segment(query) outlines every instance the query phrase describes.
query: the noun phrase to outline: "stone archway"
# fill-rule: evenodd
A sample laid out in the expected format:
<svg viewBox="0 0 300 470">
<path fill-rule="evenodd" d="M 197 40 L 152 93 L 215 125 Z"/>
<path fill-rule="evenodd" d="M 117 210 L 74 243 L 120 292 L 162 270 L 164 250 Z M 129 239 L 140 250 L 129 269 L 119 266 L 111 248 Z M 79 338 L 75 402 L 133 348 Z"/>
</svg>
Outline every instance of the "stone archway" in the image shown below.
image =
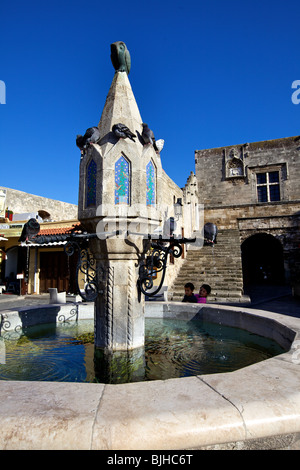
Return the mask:
<svg viewBox="0 0 300 470">
<path fill-rule="evenodd" d="M 284 271 L 283 248 L 279 240 L 272 235 L 265 233 L 259 233 L 251 236 L 244 241 L 241 246 L 244 286 L 256 284 L 284 284 Z"/>
</svg>

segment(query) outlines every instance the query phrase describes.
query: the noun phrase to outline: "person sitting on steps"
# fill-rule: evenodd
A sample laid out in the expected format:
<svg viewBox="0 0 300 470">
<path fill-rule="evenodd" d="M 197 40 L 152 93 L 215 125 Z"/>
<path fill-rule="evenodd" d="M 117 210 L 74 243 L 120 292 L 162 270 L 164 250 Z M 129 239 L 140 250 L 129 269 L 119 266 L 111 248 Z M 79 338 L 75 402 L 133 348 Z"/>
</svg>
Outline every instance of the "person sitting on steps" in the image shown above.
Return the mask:
<svg viewBox="0 0 300 470">
<path fill-rule="evenodd" d="M 182 298 L 182 302 L 197 303 L 197 299 L 194 294 L 193 292 L 194 290 L 194 285 L 191 283 L 189 282 L 185 284 L 184 288 L 185 290 L 185 294 L 183 300 Z"/>
<path fill-rule="evenodd" d="M 196 294 L 195 296 L 197 300 L 197 303 L 206 303 L 207 301 L 207 297 L 210 293 L 211 291 L 211 287 L 207 284 L 202 284 L 199 290 L 199 294 Z"/>
</svg>

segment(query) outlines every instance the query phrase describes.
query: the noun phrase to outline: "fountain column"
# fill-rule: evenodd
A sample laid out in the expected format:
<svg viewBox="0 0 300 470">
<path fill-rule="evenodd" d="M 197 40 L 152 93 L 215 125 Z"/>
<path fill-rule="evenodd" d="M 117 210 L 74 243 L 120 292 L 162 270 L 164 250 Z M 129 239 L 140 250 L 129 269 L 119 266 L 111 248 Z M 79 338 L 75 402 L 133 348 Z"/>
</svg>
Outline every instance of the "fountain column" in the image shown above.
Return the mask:
<svg viewBox="0 0 300 470">
<path fill-rule="evenodd" d="M 91 239 L 89 247 L 97 261 L 97 266 L 105 275 L 100 285 L 101 290 L 95 302 L 95 347 L 109 351 L 133 349 L 144 345 L 144 296 L 139 294 L 137 283 L 140 259 L 148 241 L 141 236 L 127 235 L 127 230 L 152 233 L 151 223 L 159 225 L 159 217 L 156 211 L 156 200 L 159 192 L 162 169 L 159 155 L 151 144 L 146 145 L 141 136 L 143 131 L 142 120 L 126 71 L 121 69 L 116 71 L 106 100 L 98 127 L 100 134 L 100 139 L 97 143 L 89 145 L 83 153 L 80 165 L 80 173 L 78 218 L 89 233 L 99 233 L 99 238 Z M 112 131 L 113 125 L 119 123 L 126 125 L 135 136 L 132 140 L 128 138 L 120 138 Z M 152 200 L 147 204 L 147 177 L 151 172 Z M 111 235 L 116 230 L 122 231 L 117 235 Z M 107 231 L 108 237 L 102 233 Z"/>
</svg>

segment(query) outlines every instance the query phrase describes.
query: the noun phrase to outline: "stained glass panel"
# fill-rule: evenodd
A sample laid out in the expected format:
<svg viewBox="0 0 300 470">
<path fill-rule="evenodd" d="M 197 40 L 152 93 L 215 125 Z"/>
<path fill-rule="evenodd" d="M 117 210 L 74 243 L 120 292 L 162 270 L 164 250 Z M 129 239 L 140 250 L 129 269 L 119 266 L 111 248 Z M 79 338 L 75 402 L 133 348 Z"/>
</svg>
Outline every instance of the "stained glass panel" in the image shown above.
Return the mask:
<svg viewBox="0 0 300 470">
<path fill-rule="evenodd" d="M 151 160 L 147 165 L 146 168 L 146 205 L 155 205 L 155 169 L 153 164 Z"/>
<path fill-rule="evenodd" d="M 129 204 L 130 198 L 130 168 L 129 163 L 125 157 L 121 156 L 117 161 L 115 165 L 115 204 Z"/>
<path fill-rule="evenodd" d="M 87 168 L 87 182 L 86 207 L 92 206 L 96 205 L 96 182 L 97 166 L 94 160 L 92 159 L 89 164 Z"/>
</svg>

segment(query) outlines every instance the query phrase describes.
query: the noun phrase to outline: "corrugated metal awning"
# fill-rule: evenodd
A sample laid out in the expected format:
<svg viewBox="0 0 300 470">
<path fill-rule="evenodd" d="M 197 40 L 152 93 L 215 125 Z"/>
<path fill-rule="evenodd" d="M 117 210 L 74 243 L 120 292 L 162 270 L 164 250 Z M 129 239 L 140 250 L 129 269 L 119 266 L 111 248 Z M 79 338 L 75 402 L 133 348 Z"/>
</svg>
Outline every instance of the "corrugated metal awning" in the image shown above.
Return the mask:
<svg viewBox="0 0 300 470">
<path fill-rule="evenodd" d="M 39 243 L 31 243 L 21 242 L 21 246 L 24 247 L 36 247 L 51 246 L 66 245 L 67 243 L 67 241 L 60 241 L 58 242 Z"/>
</svg>

